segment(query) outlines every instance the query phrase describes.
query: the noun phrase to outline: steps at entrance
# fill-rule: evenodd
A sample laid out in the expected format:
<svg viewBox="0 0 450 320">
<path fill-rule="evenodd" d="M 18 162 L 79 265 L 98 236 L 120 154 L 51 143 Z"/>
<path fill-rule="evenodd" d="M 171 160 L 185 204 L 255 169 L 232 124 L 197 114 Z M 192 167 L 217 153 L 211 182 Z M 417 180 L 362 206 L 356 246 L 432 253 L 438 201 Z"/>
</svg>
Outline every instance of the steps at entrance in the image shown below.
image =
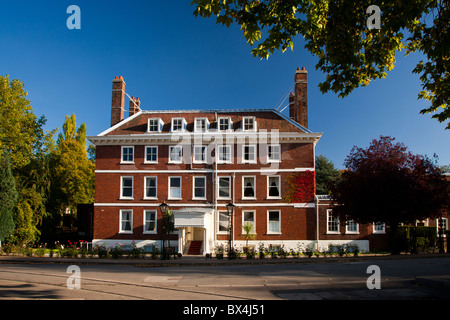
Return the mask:
<svg viewBox="0 0 450 320">
<path fill-rule="evenodd" d="M 188 251 L 188 254 L 191 255 L 199 255 L 201 251 L 202 245 L 202 241 L 191 241 Z"/>
</svg>

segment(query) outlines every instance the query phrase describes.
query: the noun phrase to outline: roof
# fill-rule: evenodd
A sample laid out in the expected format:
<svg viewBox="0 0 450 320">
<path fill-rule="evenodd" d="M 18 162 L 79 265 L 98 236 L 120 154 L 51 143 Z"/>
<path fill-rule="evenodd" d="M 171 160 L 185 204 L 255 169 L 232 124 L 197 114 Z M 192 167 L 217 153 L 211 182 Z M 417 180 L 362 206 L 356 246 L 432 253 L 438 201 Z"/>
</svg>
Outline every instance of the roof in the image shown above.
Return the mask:
<svg viewBox="0 0 450 320">
<path fill-rule="evenodd" d="M 164 122 L 168 124 L 168 116 L 171 115 L 189 116 L 200 117 L 207 114 L 220 116 L 220 114 L 239 114 L 249 116 L 255 116 L 258 123 L 263 114 L 271 114 L 273 117 L 272 121 L 277 118 L 285 121 L 290 125 L 290 129 L 286 125 L 280 124 L 278 129 L 284 129 L 279 131 L 290 131 L 308 133 L 313 133 L 312 131 L 306 128 L 274 109 L 230 109 L 208 110 L 197 110 L 163 110 L 141 111 L 122 121 L 99 134 L 98 137 L 110 135 L 145 134 L 147 129 L 147 119 L 152 118 L 152 115 L 157 115 L 162 118 L 166 118 Z M 258 129 L 277 129 L 276 127 L 273 127 L 273 123 L 270 123 L 270 128 L 266 128 L 258 126 Z"/>
</svg>

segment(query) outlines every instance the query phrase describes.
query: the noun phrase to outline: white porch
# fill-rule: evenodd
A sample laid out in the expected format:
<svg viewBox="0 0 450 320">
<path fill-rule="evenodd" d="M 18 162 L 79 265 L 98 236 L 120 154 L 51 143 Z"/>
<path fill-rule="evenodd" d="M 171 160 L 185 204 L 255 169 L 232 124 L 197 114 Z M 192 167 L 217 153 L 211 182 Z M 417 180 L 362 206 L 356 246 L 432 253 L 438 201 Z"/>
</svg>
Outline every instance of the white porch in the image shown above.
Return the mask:
<svg viewBox="0 0 450 320">
<path fill-rule="evenodd" d="M 173 210 L 174 218 L 174 227 L 179 230 L 178 235 L 178 252 L 183 253 L 186 246 L 190 241 L 202 241 L 201 254 L 211 253 L 211 248 L 213 243 L 214 233 L 213 234 L 214 219 L 213 214 L 214 210 L 211 208 L 184 208 L 177 210 Z"/>
</svg>

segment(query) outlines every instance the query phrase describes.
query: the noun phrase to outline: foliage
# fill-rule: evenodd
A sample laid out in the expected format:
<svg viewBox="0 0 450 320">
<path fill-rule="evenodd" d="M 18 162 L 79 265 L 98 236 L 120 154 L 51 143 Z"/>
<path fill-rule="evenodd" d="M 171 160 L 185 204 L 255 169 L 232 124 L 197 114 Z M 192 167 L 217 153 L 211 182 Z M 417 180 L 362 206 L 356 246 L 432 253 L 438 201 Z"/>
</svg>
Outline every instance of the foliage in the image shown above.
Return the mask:
<svg viewBox="0 0 450 320">
<path fill-rule="evenodd" d="M 217 259 L 223 259 L 224 252 L 225 248 L 224 250 L 224 245 L 222 244 L 218 244 L 220 245 L 216 245 L 214 249 L 215 255 Z"/>
<path fill-rule="evenodd" d="M 7 154 L 0 154 L 0 241 L 3 241 L 6 237 L 10 235 L 13 230 L 15 226 L 13 219 L 13 210 L 17 200 L 18 194 L 16 188 L 15 180 L 12 174 L 11 169 L 9 157 Z"/>
<path fill-rule="evenodd" d="M 423 89 L 417 97 L 429 100 L 430 106 L 421 112 L 437 113 L 432 116 L 441 122 L 450 119 L 449 99 L 450 95 L 450 75 L 449 71 L 450 33 L 449 29 L 450 9 L 448 1 L 409 1 L 405 0 L 393 1 L 333 1 L 325 0 L 315 1 L 303 0 L 267 1 L 243 0 L 239 1 L 225 0 L 193 0 L 192 3 L 196 8 L 193 15 L 204 17 L 216 16 L 216 22 L 228 27 L 234 22 L 240 26 L 247 43 L 253 47 L 252 55 L 266 60 L 276 50 L 284 51 L 289 48 L 293 50 L 295 36 L 302 35 L 307 50 L 319 59 L 315 67 L 326 74 L 326 80 L 318 85 L 323 94 L 330 91 L 337 93 L 340 97 L 344 97 L 360 86 L 366 86 L 373 80 L 386 77 L 388 71 L 394 69 L 396 53 L 406 49 L 405 54 L 420 52 L 427 60 L 418 62 L 413 72 L 419 74 Z M 372 13 L 366 11 L 370 5 L 377 5 L 382 12 L 380 29 L 368 28 L 367 22 Z M 450 129 L 450 121 L 446 128 Z"/>
<path fill-rule="evenodd" d="M 320 155 L 316 157 L 315 168 L 316 166 L 316 194 L 321 195 L 329 195 L 331 191 L 330 185 L 332 184 L 339 178 L 340 174 L 339 170 L 335 168 L 333 163 L 324 156 Z"/>
<path fill-rule="evenodd" d="M 252 223 L 248 222 L 242 226 L 244 239 L 246 240 L 246 247 L 248 247 L 248 240 L 250 240 L 255 239 L 256 235 L 252 232 L 254 232 L 253 227 L 254 229 L 254 225 Z"/>
<path fill-rule="evenodd" d="M 9 153 L 11 164 L 11 169 L 13 174 L 18 195 L 13 214 L 15 229 L 8 241 L 14 241 L 25 245 L 38 239 L 39 233 L 37 226 L 47 214 L 45 204 L 48 198 L 49 181 L 48 160 L 47 154 L 52 150 L 54 144 L 52 138 L 56 130 L 44 133 L 43 127 L 47 121 L 43 115 L 38 119 L 34 114 L 23 85 L 19 80 L 9 80 L 9 76 L 0 77 L 0 151 Z"/>
<path fill-rule="evenodd" d="M 397 226 L 402 222 L 406 223 L 440 216 L 449 206 L 449 201 L 446 190 L 447 184 L 436 164 L 426 157 L 412 154 L 402 143 L 394 143 L 394 138 L 381 136 L 379 140 L 373 140 L 367 149 L 354 147 L 344 163 L 347 169 L 342 173 L 341 178 L 333 187 L 332 193 L 334 200 L 338 205 L 334 207 L 333 213 L 346 219 L 361 223 L 383 222 L 390 226 L 390 230 L 395 234 Z"/>
<path fill-rule="evenodd" d="M 292 174 L 286 178 L 286 190 L 285 200 L 289 202 L 304 203 L 313 202 L 315 194 L 315 171 L 306 171 L 304 172 L 299 172 Z"/>
<path fill-rule="evenodd" d="M 8 152 L 11 157 L 11 166 L 13 171 L 17 168 L 28 164 L 34 153 L 34 148 L 37 146 L 39 137 L 35 134 L 41 125 L 43 120 L 38 121 L 37 117 L 33 113 L 30 101 L 26 98 L 27 94 L 24 89 L 23 83 L 15 79 L 10 82 L 8 74 L 4 77 L 0 76 L 0 150 Z"/>
<path fill-rule="evenodd" d="M 427 247 L 432 246 L 436 243 L 437 236 L 436 227 L 414 226 L 399 226 L 396 234 L 394 235 L 396 240 L 399 244 L 399 250 L 406 252 L 414 252 L 415 248 L 421 250 L 419 251 L 424 251 Z"/>
<path fill-rule="evenodd" d="M 51 192 L 51 200 L 49 206 L 53 214 L 63 212 L 68 208 L 75 214 L 77 209 L 77 204 L 92 203 L 94 194 L 95 166 L 87 157 L 86 142 L 86 127 L 84 123 L 76 130 L 76 118 L 73 113 L 72 116 L 67 116 L 63 125 L 63 132 L 59 134 L 56 149 L 52 155 L 51 164 L 52 181 Z"/>
</svg>

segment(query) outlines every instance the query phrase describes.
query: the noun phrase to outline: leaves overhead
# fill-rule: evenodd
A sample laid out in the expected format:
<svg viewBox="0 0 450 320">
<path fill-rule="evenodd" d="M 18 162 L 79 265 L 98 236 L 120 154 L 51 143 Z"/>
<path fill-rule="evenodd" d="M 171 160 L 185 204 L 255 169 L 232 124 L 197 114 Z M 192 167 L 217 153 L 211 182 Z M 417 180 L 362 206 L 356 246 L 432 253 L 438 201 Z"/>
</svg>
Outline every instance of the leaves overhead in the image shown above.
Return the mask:
<svg viewBox="0 0 450 320">
<path fill-rule="evenodd" d="M 450 49 L 450 10 L 448 1 L 401 0 L 391 1 L 293 0 L 256 1 L 252 0 L 193 0 L 192 3 L 196 8 L 193 15 L 204 17 L 215 17 L 217 22 L 228 27 L 234 22 L 240 26 L 247 43 L 253 47 L 251 53 L 256 57 L 266 59 L 277 50 L 293 49 L 295 36 L 302 35 L 306 44 L 305 48 L 319 59 L 316 68 L 326 74 L 326 80 L 318 86 L 323 93 L 331 91 L 342 97 L 349 95 L 356 88 L 367 85 L 373 80 L 386 77 L 388 71 L 394 69 L 396 53 L 405 50 L 406 56 L 412 52 L 421 52 L 428 61 L 420 61 L 412 72 L 419 74 L 423 89 L 417 96 L 430 102 L 430 106 L 420 113 L 431 113 L 440 123 L 450 119 L 449 97 L 450 93 L 449 57 Z M 381 10 L 381 29 L 369 29 L 366 24 L 370 15 L 365 12 L 370 5 L 377 5 Z M 446 129 L 450 129 L 449 121 Z"/>
</svg>

